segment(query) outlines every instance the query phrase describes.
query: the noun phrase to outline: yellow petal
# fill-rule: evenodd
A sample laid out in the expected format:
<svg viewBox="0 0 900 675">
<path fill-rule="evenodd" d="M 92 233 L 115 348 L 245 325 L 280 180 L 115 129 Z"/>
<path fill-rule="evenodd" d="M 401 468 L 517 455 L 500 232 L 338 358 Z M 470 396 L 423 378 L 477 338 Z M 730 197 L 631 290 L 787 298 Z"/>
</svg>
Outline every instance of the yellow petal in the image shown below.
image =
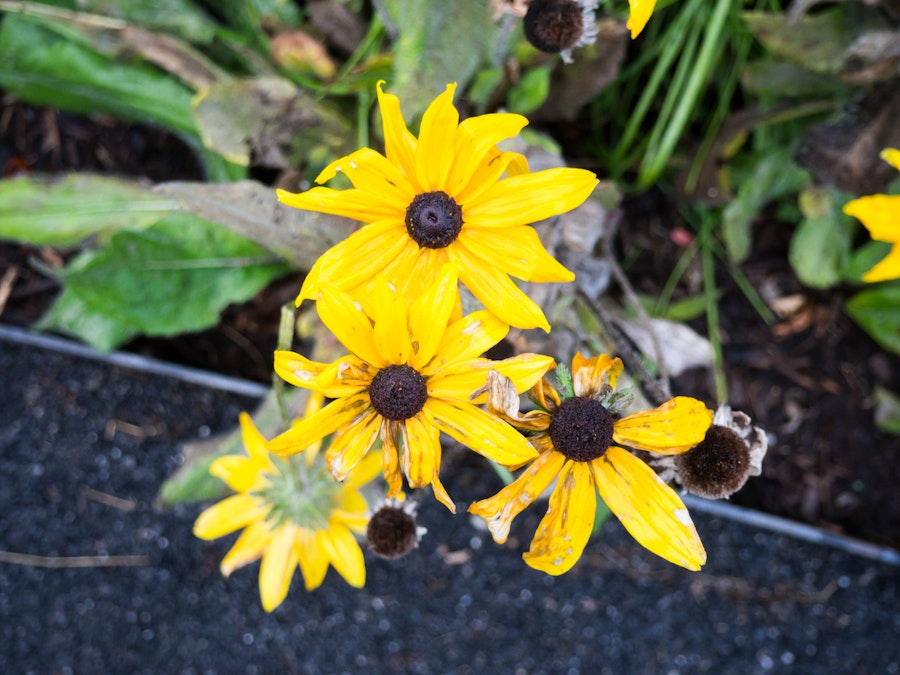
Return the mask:
<svg viewBox="0 0 900 675">
<path fill-rule="evenodd" d="M 382 469 L 381 461 L 378 455 L 374 453 L 364 457 L 348 475 L 344 483 L 344 490 L 356 489 L 370 482 L 378 476 Z"/>
<path fill-rule="evenodd" d="M 236 455 L 225 455 L 214 459 L 209 468 L 209 473 L 223 481 L 233 490 L 240 493 L 246 493 L 268 482 L 265 473 L 271 473 L 275 470 L 267 456 L 264 463 L 252 458 Z"/>
<path fill-rule="evenodd" d="M 431 484 L 434 476 L 439 474 L 440 449 L 439 432 L 435 425 L 429 423 L 426 418 L 427 414 L 420 413 L 414 417 L 406 420 L 402 423 L 401 432 L 403 440 L 400 463 L 411 488 L 419 488 Z M 447 507 L 455 513 L 455 507 L 452 502 Z"/>
<path fill-rule="evenodd" d="M 282 454 L 295 454 L 304 450 L 317 441 L 349 424 L 358 416 L 371 407 L 367 391 L 344 398 L 337 399 L 316 413 L 301 420 L 290 429 L 270 441 L 269 446 L 271 452 Z"/>
<path fill-rule="evenodd" d="M 201 513 L 194 524 L 193 531 L 194 535 L 200 539 L 209 540 L 223 536 L 242 528 L 257 520 L 264 520 L 269 511 L 269 506 L 256 497 L 244 494 L 237 494 L 229 497 L 208 508 Z"/>
<path fill-rule="evenodd" d="M 456 87 L 456 83 L 447 85 L 444 93 L 440 95 L 428 106 L 422 118 L 416 151 L 416 174 L 419 186 L 422 192 L 446 189 L 446 182 L 453 160 L 453 147 L 452 140 L 455 135 L 459 118 L 458 112 L 453 105 L 453 97 Z"/>
<path fill-rule="evenodd" d="M 665 455 L 676 454 L 686 451 L 704 439 L 707 431 L 712 422 L 713 414 L 701 401 L 687 397 L 675 397 L 653 410 L 635 413 L 614 422 L 613 441 L 630 447 Z"/>
<path fill-rule="evenodd" d="M 344 346 L 363 361 L 381 368 L 389 364 L 380 354 L 375 342 L 373 325 L 360 304 L 346 293 L 324 286 L 320 290 L 317 309 L 322 321 Z"/>
<path fill-rule="evenodd" d="M 383 155 L 369 148 L 363 148 L 347 156 L 334 161 L 324 169 L 316 179 L 317 184 L 330 180 L 339 172 L 344 173 L 355 187 L 389 204 L 399 212 L 404 212 L 416 195 L 411 185 L 395 165 L 388 161 Z"/>
<path fill-rule="evenodd" d="M 411 303 L 409 311 L 409 329 L 412 342 L 412 352 L 408 364 L 417 369 L 422 368 L 431 360 L 446 331 L 453 310 L 459 296 L 457 278 L 457 263 L 449 263 L 443 266 L 436 282 L 425 288 L 420 296 Z"/>
<path fill-rule="evenodd" d="M 488 228 L 502 228 L 533 223 L 569 211 L 584 202 L 599 182 L 594 174 L 583 169 L 555 168 L 538 172 L 509 177 L 494 184 L 475 199 L 465 203 L 464 220 L 467 224 Z"/>
<path fill-rule="evenodd" d="M 343 481 L 349 472 L 354 468 L 373 445 L 378 435 L 382 419 L 374 410 L 369 410 L 357 418 L 348 426 L 338 431 L 333 438 L 331 443 L 326 451 L 326 460 L 330 471 L 336 480 Z"/>
<path fill-rule="evenodd" d="M 893 148 L 886 148 L 880 153 L 880 157 L 900 172 L 900 150 Z"/>
<path fill-rule="evenodd" d="M 382 470 L 384 478 L 388 485 L 387 497 L 391 498 L 399 494 L 402 489 L 402 477 L 399 465 L 399 454 L 398 441 L 401 423 L 395 422 L 386 422 L 381 426 L 382 458 Z"/>
<path fill-rule="evenodd" d="M 486 392 L 476 398 L 472 398 L 472 393 L 486 385 L 488 371 L 494 370 L 512 381 L 516 393 L 520 394 L 533 387 L 554 364 L 552 357 L 532 354 L 522 354 L 499 361 L 492 361 L 485 359 L 478 359 L 446 374 L 440 371 L 428 380 L 429 395 L 437 398 L 465 400 L 480 404 L 486 402 Z"/>
<path fill-rule="evenodd" d="M 468 367 L 469 363 L 505 337 L 510 327 L 488 311 L 477 311 L 466 316 L 448 326 L 436 350 L 435 355 L 425 368 L 421 369 L 422 374 L 428 377 L 433 374 L 439 374 L 458 367 Z"/>
<path fill-rule="evenodd" d="M 900 244 L 895 244 L 887 256 L 862 276 L 862 280 L 868 283 L 872 283 L 892 279 L 900 278 Z"/>
<path fill-rule="evenodd" d="M 882 194 L 877 194 L 859 198 L 849 202 L 843 208 L 844 213 L 859 219 L 867 229 L 874 240 L 893 242 L 900 242 L 900 195 L 889 196 Z"/>
<path fill-rule="evenodd" d="M 245 412 L 240 412 L 239 419 L 241 430 L 242 442 L 251 457 L 261 462 L 269 461 L 269 455 L 267 447 L 267 441 L 263 435 L 257 429 L 250 415 Z"/>
<path fill-rule="evenodd" d="M 401 113 L 399 100 L 394 94 L 385 94 L 382 90 L 383 80 L 377 84 L 377 94 L 382 120 L 386 154 L 389 161 L 398 167 L 403 174 L 410 180 L 415 180 L 415 157 L 417 142 L 416 138 L 411 134 L 406 126 Z"/>
<path fill-rule="evenodd" d="M 409 238 L 403 220 L 389 219 L 364 226 L 330 249 L 317 259 L 304 281 L 297 299 L 298 307 L 304 299 L 317 299 L 320 284 L 327 284 L 343 290 L 353 289 L 365 282 L 373 279 L 399 257 L 410 254 L 409 248 L 415 250 L 419 247 Z"/>
<path fill-rule="evenodd" d="M 488 152 L 480 163 L 475 168 L 468 183 L 460 189 L 455 196 L 455 200 L 462 208 L 464 227 L 469 224 L 466 216 L 468 203 L 476 200 L 486 191 L 500 180 L 504 173 L 510 174 L 510 167 L 519 160 L 520 154 L 513 152 L 502 152 L 496 148 L 492 148 Z M 479 227 L 477 223 L 470 227 Z"/>
<path fill-rule="evenodd" d="M 439 475 L 442 457 L 441 452 L 441 446 L 439 441 L 434 452 L 434 470 L 431 485 L 435 498 L 449 509 L 452 513 L 456 514 L 456 508 L 455 503 L 449 495 L 442 483 Z"/>
<path fill-rule="evenodd" d="M 573 388 L 576 396 L 588 397 L 597 395 L 603 388 L 604 384 L 608 384 L 611 388 L 615 388 L 617 380 L 623 369 L 623 364 L 619 358 L 613 358 L 605 354 L 590 358 L 584 358 L 580 352 L 574 356 L 572 363 Z"/>
<path fill-rule="evenodd" d="M 559 474 L 566 460 L 562 454 L 554 451 L 548 451 L 540 454 L 517 479 L 492 497 L 474 503 L 468 508 L 469 512 L 484 518 L 495 542 L 502 544 L 507 540 L 512 521 L 537 498 L 541 495 Z"/>
<path fill-rule="evenodd" d="M 296 194 L 280 189 L 276 190 L 279 201 L 294 208 L 341 216 L 366 223 L 373 223 L 385 220 L 404 219 L 405 210 L 401 210 L 393 203 L 363 190 L 355 189 L 338 190 L 325 187 L 315 187 L 305 192 Z"/>
<path fill-rule="evenodd" d="M 488 458 L 505 465 L 520 464 L 537 456 L 537 452 L 519 432 L 498 418 L 467 402 L 431 398 L 426 401 L 424 410 L 428 416 L 433 417 L 435 426 L 441 431 L 463 444 Z"/>
<path fill-rule="evenodd" d="M 407 309 L 407 300 L 398 293 L 396 287 L 383 276 L 379 275 L 372 297 L 372 309 L 374 316 L 374 344 L 381 358 L 386 364 L 406 364 L 409 360 L 412 350 Z"/>
<path fill-rule="evenodd" d="M 527 226 L 505 228 L 501 236 L 496 231 L 474 228 L 462 228 L 458 238 L 458 244 L 464 247 L 474 256 L 480 259 L 484 265 L 493 265 L 503 272 L 520 279 L 537 282 L 568 282 L 574 280 L 575 275 L 554 259 L 543 246 L 534 228 Z"/>
<path fill-rule="evenodd" d="M 298 557 L 294 546 L 295 532 L 295 526 L 288 524 L 283 524 L 274 533 L 270 542 L 263 555 L 259 576 L 260 594 L 264 610 L 270 612 L 277 608 L 286 597 L 295 568 L 298 563 Z"/>
<path fill-rule="evenodd" d="M 499 141 L 516 136 L 528 123 L 528 119 L 520 115 L 505 113 L 496 113 L 471 117 L 461 122 L 457 128 L 454 143 L 455 149 L 453 166 L 446 182 L 448 194 L 455 197 L 468 185 L 476 169 L 486 155 Z"/>
<path fill-rule="evenodd" d="M 619 519 L 628 532 L 645 548 L 671 562 L 696 571 L 706 562 L 706 554 L 686 507 L 672 488 L 665 484 L 649 466 L 622 448 L 611 446 L 604 455 L 591 463 L 599 493 L 610 509 Z"/>
<path fill-rule="evenodd" d="M 449 246 L 451 258 L 459 261 L 459 272 L 460 280 L 484 306 L 504 323 L 520 328 L 534 328 L 539 327 L 549 333 L 550 326 L 540 307 L 536 304 L 511 281 L 507 274 L 488 265 L 461 246 Z"/>
<path fill-rule="evenodd" d="M 365 565 L 362 551 L 353 534 L 348 528 L 338 523 L 331 523 L 327 530 L 321 530 L 316 533 L 317 539 L 328 556 L 332 565 L 351 586 L 358 588 L 363 587 L 365 583 Z"/>
<path fill-rule="evenodd" d="M 319 587 L 325 578 L 329 564 L 329 555 L 320 544 L 316 532 L 305 528 L 297 528 L 294 546 L 301 572 L 303 576 L 306 590 L 310 591 Z"/>
<path fill-rule="evenodd" d="M 596 492 L 589 463 L 568 461 L 561 471 L 557 484 L 551 496 L 547 513 L 539 525 L 529 551 L 522 556 L 530 567 L 555 576 L 563 574 L 571 569 L 580 558 L 592 532 L 596 510 Z"/>
<path fill-rule="evenodd" d="M 242 533 L 229 552 L 222 561 L 220 567 L 221 573 L 227 577 L 235 570 L 248 564 L 254 562 L 260 558 L 271 537 L 271 532 L 267 523 L 263 519 L 250 524 Z"/>
<path fill-rule="evenodd" d="M 656 0 L 629 0 L 630 14 L 625 26 L 630 30 L 632 39 L 636 38 L 644 28 L 649 20 L 656 4 Z"/>
</svg>

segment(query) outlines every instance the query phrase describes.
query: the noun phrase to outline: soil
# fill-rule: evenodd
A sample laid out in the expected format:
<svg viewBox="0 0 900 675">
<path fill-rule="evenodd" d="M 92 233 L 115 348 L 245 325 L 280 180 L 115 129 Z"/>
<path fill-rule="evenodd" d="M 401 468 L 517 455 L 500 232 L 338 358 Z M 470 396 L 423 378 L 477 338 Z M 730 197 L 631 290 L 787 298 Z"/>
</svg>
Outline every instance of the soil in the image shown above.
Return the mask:
<svg viewBox="0 0 900 675">
<path fill-rule="evenodd" d="M 871 394 L 875 384 L 900 392 L 900 359 L 886 353 L 848 318 L 841 308 L 851 289 L 815 292 L 801 286 L 786 261 L 791 226 L 773 219 L 760 221 L 755 228 L 752 254 L 740 269 L 768 301 L 791 300 L 792 310 L 770 326 L 754 310 L 723 265 L 718 270 L 720 325 L 729 390 L 729 404 L 747 413 L 771 435 L 763 473 L 732 498 L 735 503 L 884 545 L 900 547 L 900 501 L 893 498 L 900 479 L 900 439 L 878 431 L 874 426 Z M 0 102 L 0 165 L 7 176 L 18 172 L 83 170 L 147 178 L 152 181 L 203 179 L 202 170 L 179 139 L 155 128 L 32 108 L 7 97 Z M 170 339 L 140 338 L 123 349 L 261 382 L 271 382 L 271 360 L 281 305 L 295 295 L 301 277 L 295 276 L 275 282 L 251 301 L 228 308 L 216 328 Z M 639 292 L 658 296 L 680 254 L 672 232 L 685 227 L 674 205 L 656 192 L 627 203 L 618 245 L 625 258 L 633 261 L 626 271 Z M 66 259 L 56 252 L 0 242 L 0 269 L 16 266 L 17 274 L 0 322 L 29 326 L 47 309 L 59 289 L 56 283 L 37 272 L 28 261 L 37 257 L 52 265 Z M 673 382 L 673 391 L 716 403 L 708 373 L 692 372 Z M 689 271 L 676 296 L 696 293 L 696 272 Z M 704 334 L 704 322 L 693 326 Z"/>
</svg>

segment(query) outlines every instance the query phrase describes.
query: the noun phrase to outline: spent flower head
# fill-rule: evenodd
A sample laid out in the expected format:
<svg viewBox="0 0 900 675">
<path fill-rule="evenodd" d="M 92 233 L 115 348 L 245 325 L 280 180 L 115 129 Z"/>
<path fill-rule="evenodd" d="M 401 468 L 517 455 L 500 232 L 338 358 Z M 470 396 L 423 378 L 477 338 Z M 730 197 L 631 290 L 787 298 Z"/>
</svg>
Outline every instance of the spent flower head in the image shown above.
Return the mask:
<svg viewBox="0 0 900 675">
<path fill-rule="evenodd" d="M 549 53 L 559 53 L 565 63 L 572 63 L 572 49 L 594 43 L 597 35 L 595 11 L 598 4 L 596 0 L 531 0 L 524 17 L 523 25 L 525 38 L 538 50 Z"/>
<path fill-rule="evenodd" d="M 457 262 L 460 280 L 484 306 L 511 326 L 550 329 L 542 310 L 515 285 L 510 277 L 537 282 L 574 280 L 574 274 L 557 262 L 545 249 L 530 224 L 567 211 L 583 203 L 598 182 L 593 172 L 562 167 L 529 174 L 523 155 L 498 150 L 496 143 L 517 135 L 528 121 L 520 115 L 502 113 L 477 116 L 461 121 L 452 100 L 456 85 L 451 83 L 425 110 L 418 139 L 408 130 L 401 115 L 398 97 L 383 93 L 380 82 L 377 91 L 384 129 L 385 156 L 366 147 L 330 164 L 315 181 L 324 184 L 341 172 L 353 183 L 353 189 L 339 190 L 320 186 L 296 195 L 279 189 L 278 198 L 289 206 L 353 218 L 367 224 L 319 257 L 306 278 L 296 301 L 315 299 L 323 286 L 347 292 L 367 307 L 372 301 L 377 276 L 382 273 L 404 295 L 413 295 L 436 279 L 444 262 Z"/>
<path fill-rule="evenodd" d="M 441 456 L 440 431 L 500 464 L 517 464 L 536 456 L 529 442 L 507 424 L 478 407 L 471 394 L 484 385 L 488 370 L 494 369 L 510 378 L 515 389 L 522 392 L 534 385 L 553 365 L 552 357 L 524 354 L 497 362 L 478 357 L 505 337 L 510 328 L 489 311 L 478 311 L 456 320 L 451 318 L 458 297 L 456 264 L 443 265 L 431 284 L 420 289 L 410 304 L 396 286 L 379 274 L 373 289 L 373 302 L 366 309 L 346 293 L 325 285 L 320 287 L 317 308 L 322 321 L 351 353 L 330 364 L 317 363 L 291 351 L 276 351 L 275 371 L 290 384 L 320 392 L 334 401 L 272 441 L 270 447 L 275 453 L 297 453 L 325 435 L 335 433 L 325 457 L 335 478 L 341 480 L 380 439 L 384 475 L 390 487 L 389 498 L 399 494 L 402 486 L 401 469 L 412 488 L 432 485 L 436 497 L 452 511 L 456 509 L 439 478 Z"/>
<path fill-rule="evenodd" d="M 268 442 L 255 427 L 249 415 L 242 413 L 239 420 L 247 455 L 226 455 L 213 460 L 209 472 L 221 479 L 237 493 L 219 502 L 201 513 L 194 525 L 194 535 L 207 541 L 243 529 L 242 533 L 221 563 L 221 571 L 226 577 L 238 568 L 262 558 L 259 576 L 261 601 L 266 612 L 274 610 L 286 597 L 295 569 L 299 566 L 308 591 L 321 585 L 330 563 L 353 587 L 362 587 L 365 582 L 364 557 L 355 535 L 365 533 L 369 507 L 358 488 L 377 477 L 381 466 L 376 458 L 359 464 L 343 484 L 335 483 L 321 459 L 308 462 L 297 457 L 278 457 L 270 454 Z"/>
<path fill-rule="evenodd" d="M 530 435 L 529 439 L 539 454 L 515 481 L 490 498 L 474 503 L 469 511 L 484 518 L 496 543 L 506 542 L 513 519 L 556 480 L 547 511 L 524 558 L 528 565 L 552 575 L 564 574 L 578 561 L 593 529 L 597 492 L 634 538 L 646 548 L 669 561 L 695 571 L 706 561 L 706 554 L 684 504 L 675 492 L 646 464 L 619 444 L 663 454 L 683 453 L 703 439 L 713 415 L 700 400 L 677 396 L 655 409 L 618 417 L 624 398 L 614 389 L 623 363 L 606 355 L 587 359 L 577 353 L 572 364 L 572 397 L 563 396 L 544 379 L 532 389 L 532 398 L 540 408 L 524 414 L 519 412 L 519 398 L 499 372 L 490 374 L 487 384 L 487 409 Z"/>
</svg>

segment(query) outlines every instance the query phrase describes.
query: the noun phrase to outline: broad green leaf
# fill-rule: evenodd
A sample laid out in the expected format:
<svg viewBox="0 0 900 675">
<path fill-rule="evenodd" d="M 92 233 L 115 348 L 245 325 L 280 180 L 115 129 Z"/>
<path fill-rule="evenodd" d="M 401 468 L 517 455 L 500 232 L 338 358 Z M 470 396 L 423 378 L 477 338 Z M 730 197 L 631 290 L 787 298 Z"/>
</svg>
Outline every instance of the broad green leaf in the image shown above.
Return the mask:
<svg viewBox="0 0 900 675">
<path fill-rule="evenodd" d="M 805 285 L 819 289 L 831 287 L 841 281 L 843 270 L 847 263 L 854 225 L 848 217 L 841 213 L 837 203 L 843 204 L 843 199 L 835 200 L 835 193 L 823 188 L 808 188 L 798 196 L 803 218 L 792 236 L 789 251 L 789 260 L 797 276 Z"/>
<path fill-rule="evenodd" d="M 880 386 L 876 386 L 873 392 L 875 403 L 875 413 L 874 415 L 876 426 L 881 430 L 891 434 L 900 435 L 900 396 L 899 396 Z"/>
<path fill-rule="evenodd" d="M 480 71 L 475 77 L 471 87 L 469 88 L 468 97 L 471 102 L 481 111 L 485 109 L 491 98 L 503 79 L 504 73 L 503 69 L 499 67 L 495 67 Z"/>
<path fill-rule="evenodd" d="M 900 283 L 893 282 L 878 285 L 854 295 L 846 304 L 846 310 L 853 320 L 857 323 L 877 342 L 884 348 L 900 356 Z"/>
<path fill-rule="evenodd" d="M 707 298 L 704 294 L 687 298 L 671 303 L 666 310 L 662 318 L 675 322 L 686 322 L 701 316 L 706 312 L 707 306 Z"/>
<path fill-rule="evenodd" d="M 743 89 L 767 100 L 796 99 L 807 99 L 820 96 L 826 96 L 843 98 L 850 87 L 828 76 L 816 73 L 789 62 L 766 59 L 749 63 L 740 77 Z"/>
<path fill-rule="evenodd" d="M 753 220 L 765 205 L 802 189 L 809 181 L 808 173 L 798 167 L 793 161 L 789 152 L 785 151 L 762 157 L 756 164 L 751 174 L 741 184 L 736 198 L 724 208 L 722 222 L 722 234 L 730 259 L 734 262 L 742 262 L 750 252 L 750 227 Z"/>
<path fill-rule="evenodd" d="M 189 90 L 156 69 L 141 64 L 129 65 L 115 63 L 84 47 L 65 40 L 34 20 L 14 14 L 7 14 L 0 26 L 0 86 L 24 101 L 40 105 L 49 105 L 80 113 L 107 113 L 123 119 L 158 123 L 173 130 L 192 135 L 197 133 L 191 114 Z"/>
<path fill-rule="evenodd" d="M 160 30 L 175 34 L 195 43 L 209 43 L 214 37 L 218 28 L 217 23 L 207 14 L 200 9 L 197 4 L 188 0 L 79 0 L 76 7 L 83 11 L 120 19 L 154 30 Z"/>
<path fill-rule="evenodd" d="M 398 96 L 408 120 L 419 115 L 436 96 L 443 92 L 448 83 L 458 83 L 460 91 L 464 89 L 480 65 L 488 61 L 496 43 L 496 28 L 487 3 L 481 0 L 394 0 L 388 4 L 394 10 L 392 16 L 399 31 L 399 37 L 393 46 L 394 60 L 394 81 L 390 83 L 389 90 Z"/>
<path fill-rule="evenodd" d="M 550 88 L 550 66 L 543 66 L 528 71 L 508 93 L 508 104 L 510 112 L 526 115 L 532 112 L 542 105 L 547 98 Z"/>
<path fill-rule="evenodd" d="M 886 242 L 874 241 L 868 241 L 851 254 L 847 263 L 842 271 L 842 276 L 843 280 L 865 284 L 862 280 L 862 275 L 869 271 L 879 262 L 886 257 L 892 248 L 892 244 Z"/>
<path fill-rule="evenodd" d="M 36 175 L 0 180 L 0 238 L 42 245 L 71 246 L 94 234 L 106 240 L 112 232 L 122 229 L 143 229 L 157 222 L 178 206 L 177 202 L 152 193 L 150 189 L 133 181 L 88 174 L 72 174 L 56 180 Z"/>
<path fill-rule="evenodd" d="M 248 300 L 272 279 L 289 271 L 287 266 L 273 260 L 273 256 L 262 247 L 209 222 L 185 214 L 173 214 L 145 230 L 116 232 L 103 250 L 83 253 L 59 273 L 66 290 L 41 322 L 41 327 L 75 334 L 103 351 L 111 349 L 128 337 L 139 334 L 163 336 L 204 329 L 217 323 L 221 311 L 228 304 Z"/>
</svg>

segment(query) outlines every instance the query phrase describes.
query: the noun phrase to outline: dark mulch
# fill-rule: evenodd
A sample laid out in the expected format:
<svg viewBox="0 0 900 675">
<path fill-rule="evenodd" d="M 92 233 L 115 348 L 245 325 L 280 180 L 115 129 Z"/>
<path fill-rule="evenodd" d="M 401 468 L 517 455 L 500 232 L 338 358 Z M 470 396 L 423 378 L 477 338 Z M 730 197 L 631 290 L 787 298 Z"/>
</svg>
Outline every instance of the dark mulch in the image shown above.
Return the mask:
<svg viewBox="0 0 900 675">
<path fill-rule="evenodd" d="M 900 480 L 900 439 L 877 431 L 873 425 L 871 392 L 875 383 L 900 392 L 900 359 L 886 354 L 841 311 L 849 289 L 815 293 L 801 286 L 786 263 L 790 226 L 771 220 L 756 226 L 753 254 L 741 268 L 757 289 L 767 288 L 776 298 L 798 293 L 803 302 L 797 311 L 771 327 L 761 320 L 724 269 L 719 270 L 721 324 L 731 405 L 747 412 L 772 435 L 763 477 L 752 480 L 734 499 L 735 503 L 886 545 L 900 547 L 900 502 L 893 497 Z M 159 179 L 202 179 L 202 175 L 182 142 L 155 129 L 34 109 L 6 98 L 0 108 L 0 167 L 40 170 L 85 169 Z M 220 324 L 211 330 L 170 339 L 139 339 L 125 348 L 176 362 L 264 382 L 271 380 L 270 364 L 281 304 L 291 299 L 298 289 L 299 277 L 277 282 L 250 302 L 227 309 Z M 628 273 L 642 293 L 658 294 L 677 258 L 678 248 L 671 243 L 671 230 L 681 224 L 672 205 L 662 201 L 630 207 L 619 244 L 625 258 L 634 258 Z M 0 243 L 0 267 L 17 266 L 20 270 L 1 320 L 17 325 L 30 325 L 51 303 L 58 287 L 28 266 L 29 257 L 42 258 L 45 263 L 59 262 L 53 252 Z M 699 396 L 712 405 L 715 397 L 707 375 L 694 373 L 675 382 L 676 393 Z M 689 284 L 678 293 L 695 292 Z"/>
</svg>

